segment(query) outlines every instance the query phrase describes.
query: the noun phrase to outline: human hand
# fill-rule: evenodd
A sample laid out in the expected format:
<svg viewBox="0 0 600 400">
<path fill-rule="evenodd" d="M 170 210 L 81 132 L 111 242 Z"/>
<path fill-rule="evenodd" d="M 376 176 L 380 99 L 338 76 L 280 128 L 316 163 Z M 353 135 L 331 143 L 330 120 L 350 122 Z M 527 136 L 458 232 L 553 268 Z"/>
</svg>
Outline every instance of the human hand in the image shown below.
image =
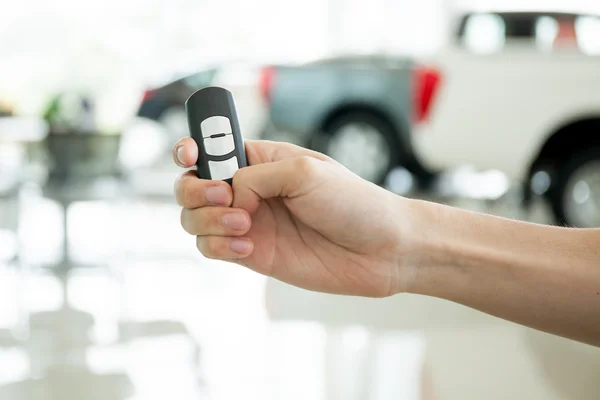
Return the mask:
<svg viewBox="0 0 600 400">
<path fill-rule="evenodd" d="M 175 182 L 175 197 L 182 207 L 181 224 L 188 233 L 197 236 L 197 247 L 206 257 L 234 262 L 260 273 L 309 290 L 340 294 L 375 297 L 385 297 L 404 291 L 413 273 L 402 244 L 403 220 L 400 216 L 402 198 L 360 178 L 327 156 L 291 144 L 263 141 L 245 141 L 246 151 L 249 166 L 238 170 L 233 179 L 232 187 L 225 182 L 198 179 L 195 170 L 184 173 Z M 173 153 L 175 162 L 181 167 L 190 168 L 196 164 L 198 153 L 197 144 L 190 138 L 183 138 L 174 146 Z"/>
</svg>

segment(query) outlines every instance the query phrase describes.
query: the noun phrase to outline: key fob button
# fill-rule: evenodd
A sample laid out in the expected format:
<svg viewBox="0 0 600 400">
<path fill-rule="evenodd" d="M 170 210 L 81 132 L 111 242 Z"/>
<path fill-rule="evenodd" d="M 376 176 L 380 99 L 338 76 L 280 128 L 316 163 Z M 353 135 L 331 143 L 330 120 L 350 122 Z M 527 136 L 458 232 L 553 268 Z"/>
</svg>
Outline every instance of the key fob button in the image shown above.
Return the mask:
<svg viewBox="0 0 600 400">
<path fill-rule="evenodd" d="M 223 180 L 232 178 L 235 173 L 239 168 L 238 164 L 238 160 L 236 156 L 231 158 L 223 161 L 213 161 L 209 160 L 208 164 L 212 180 Z"/>
<path fill-rule="evenodd" d="M 222 156 L 230 153 L 235 150 L 235 146 L 234 142 L 233 135 L 229 134 L 227 135 L 215 138 L 205 138 L 204 143 L 205 152 L 209 155 L 218 156 Z"/>
<path fill-rule="evenodd" d="M 223 134 L 232 134 L 232 129 L 230 120 L 226 117 L 222 116 L 213 116 L 203 120 L 200 125 L 203 138 L 208 138 L 212 135 Z"/>
</svg>

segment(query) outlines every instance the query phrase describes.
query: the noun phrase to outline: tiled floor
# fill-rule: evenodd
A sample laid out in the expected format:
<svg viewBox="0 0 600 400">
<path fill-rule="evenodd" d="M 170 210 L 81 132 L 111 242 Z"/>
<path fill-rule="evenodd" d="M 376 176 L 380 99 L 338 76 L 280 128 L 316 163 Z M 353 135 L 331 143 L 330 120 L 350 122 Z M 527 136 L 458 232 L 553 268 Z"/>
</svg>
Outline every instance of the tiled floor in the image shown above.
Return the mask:
<svg viewBox="0 0 600 400">
<path fill-rule="evenodd" d="M 134 399 L 146 400 L 172 398 L 183 399 L 330 399 L 333 393 L 348 393 L 342 397 L 348 399 L 369 379 L 359 379 L 362 371 L 353 369 L 331 356 L 331 338 L 323 324 L 307 321 L 270 321 L 265 308 L 265 278 L 234 265 L 205 259 L 195 250 L 194 240 L 179 227 L 179 208 L 168 201 L 87 202 L 73 204 L 68 210 L 70 254 L 76 267 L 67 277 L 56 276 L 50 266 L 61 259 L 61 208 L 50 200 L 34 196 L 26 199 L 20 222 L 24 263 L 13 263 L 0 267 L 0 327 L 8 337 L 0 348 L 0 398 L 9 400 Z M 367 342 L 367 332 L 361 327 L 337 332 L 336 354 L 348 362 L 359 360 Z M 405 378 L 403 388 L 395 390 L 398 395 L 403 391 L 411 396 L 418 384 L 414 376 L 419 357 L 418 351 L 412 359 L 397 362 L 397 373 Z M 384 391 L 389 382 L 380 378 L 377 385 Z M 373 398 L 388 399 L 383 394 Z M 407 348 L 415 348 L 409 340 Z"/>
<path fill-rule="evenodd" d="M 61 210 L 55 202 L 34 195 L 24 199 L 20 221 L 22 261 L 0 265 L 0 400 L 152 399 L 363 400 L 415 400 L 421 398 L 423 361 L 440 399 L 493 399 L 520 398 L 554 400 L 580 397 L 549 381 L 527 341 L 532 332 L 461 307 L 432 299 L 403 296 L 387 300 L 371 300 L 321 295 L 303 291 L 274 282 L 231 264 L 204 259 L 195 249 L 194 240 L 179 227 L 179 209 L 167 196 L 161 200 L 136 198 L 109 202 L 85 202 L 73 204 L 68 211 L 70 254 L 76 267 L 64 280 L 46 267 L 61 258 Z M 552 362 L 578 355 L 569 368 L 580 376 L 600 370 L 589 370 L 600 354 L 587 347 L 534 335 Z M 461 201 L 459 206 L 512 217 L 520 217 L 511 199 L 499 202 Z M 532 219 L 543 223 L 548 220 L 545 208 L 536 207 Z M 588 393 L 595 388 L 581 387 L 579 393 Z M 562 349 L 555 358 L 548 349 Z M 11 241 L 2 239 L 4 253 Z"/>
</svg>

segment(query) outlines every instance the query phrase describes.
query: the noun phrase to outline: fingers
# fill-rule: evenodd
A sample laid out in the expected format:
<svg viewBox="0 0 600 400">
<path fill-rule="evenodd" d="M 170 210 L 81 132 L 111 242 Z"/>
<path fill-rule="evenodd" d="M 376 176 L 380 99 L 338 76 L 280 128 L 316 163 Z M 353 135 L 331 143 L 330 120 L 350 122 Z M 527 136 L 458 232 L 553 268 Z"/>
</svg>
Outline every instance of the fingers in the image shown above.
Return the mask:
<svg viewBox="0 0 600 400">
<path fill-rule="evenodd" d="M 179 140 L 174 146 L 172 151 L 173 157 L 174 162 L 179 166 L 185 168 L 189 168 L 195 165 L 198 159 L 198 148 L 196 143 L 191 137 L 187 137 Z"/>
<path fill-rule="evenodd" d="M 251 218 L 245 210 L 226 207 L 205 207 L 192 210 L 183 208 L 181 215 L 181 224 L 185 231 L 192 235 L 209 236 L 241 236 L 247 233 L 251 226 Z"/>
<path fill-rule="evenodd" d="M 324 161 L 333 161 L 330 157 L 318 152 L 288 143 L 270 141 L 254 140 L 245 140 L 245 146 L 249 165 L 253 165 L 284 160 L 290 158 L 306 156 L 312 157 Z M 183 168 L 189 168 L 194 166 L 198 159 L 198 148 L 196 143 L 190 136 L 179 140 L 174 146 L 172 150 L 173 161 L 179 166 Z"/>
<path fill-rule="evenodd" d="M 285 188 L 289 190 L 301 187 L 301 183 L 309 181 L 306 172 L 314 170 L 315 164 L 332 161 L 328 156 L 287 143 L 246 140 L 246 150 L 251 167 L 240 169 L 234 178 L 234 189 L 238 187 L 254 191 L 254 197 L 251 192 L 245 194 L 239 204 L 244 204 L 243 208 L 251 210 L 257 207 L 261 198 L 268 198 L 287 194 L 281 193 Z M 231 206 L 233 199 L 232 188 L 225 182 L 198 179 L 193 171 L 188 171 L 177 179 L 175 183 L 175 192 L 177 203 L 183 207 L 192 209 L 212 205 Z M 177 142 L 173 149 L 173 157 L 176 163 L 183 167 L 191 167 L 196 163 L 198 156 L 198 148 L 193 138 L 183 138 Z"/>
<path fill-rule="evenodd" d="M 178 204 L 184 208 L 193 209 L 203 207 L 210 205 L 231 206 L 233 197 L 231 186 L 225 182 L 221 181 L 212 181 L 199 179 L 196 175 L 196 171 L 189 171 L 179 176 L 175 183 L 175 196 Z"/>
<path fill-rule="evenodd" d="M 197 247 L 205 257 L 226 260 L 241 259 L 249 256 L 255 247 L 252 240 L 244 236 L 249 232 L 252 223 L 250 215 L 259 207 L 261 200 L 278 196 L 291 197 L 298 195 L 319 183 L 317 172 L 322 164 L 333 161 L 325 155 L 290 144 L 264 141 L 246 141 L 246 152 L 250 167 L 239 169 L 233 180 L 233 189 L 227 182 L 198 179 L 194 170 L 181 175 L 175 182 L 175 194 L 178 205 L 182 205 L 181 224 L 187 233 L 197 236 Z M 185 168 L 193 167 L 198 159 L 198 148 L 193 138 L 183 138 L 173 147 L 173 159 L 178 166 Z"/>
<path fill-rule="evenodd" d="M 245 258 L 252 253 L 254 246 L 253 242 L 250 239 L 246 238 L 211 236 L 198 236 L 196 243 L 199 250 L 205 257 L 213 259 L 230 260 Z"/>
<path fill-rule="evenodd" d="M 291 198 L 298 196 L 309 191 L 323 182 L 322 168 L 327 164 L 323 161 L 309 156 L 300 156 L 279 161 L 256 165 L 240 169 L 235 174 L 233 180 L 233 189 L 235 196 L 232 207 L 246 209 L 251 215 L 258 209 L 261 200 L 280 196 Z"/>
</svg>

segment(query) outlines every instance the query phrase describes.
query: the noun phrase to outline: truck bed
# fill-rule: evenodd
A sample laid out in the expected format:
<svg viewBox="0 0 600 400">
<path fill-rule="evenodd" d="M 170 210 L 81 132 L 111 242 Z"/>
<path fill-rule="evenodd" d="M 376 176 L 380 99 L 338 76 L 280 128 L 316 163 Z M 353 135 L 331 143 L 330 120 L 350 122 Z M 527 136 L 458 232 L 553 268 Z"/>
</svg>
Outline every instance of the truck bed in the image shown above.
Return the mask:
<svg viewBox="0 0 600 400">
<path fill-rule="evenodd" d="M 273 69 L 273 83 L 270 89 L 268 109 L 270 123 L 278 130 L 304 135 L 319 130 L 329 115 L 339 109 L 352 105 L 361 105 L 376 108 L 388 116 L 399 129 L 408 129 L 408 114 L 411 107 L 411 62 L 406 59 L 390 59 L 377 62 L 369 61 L 349 63 L 319 64 L 320 63 L 297 66 L 278 66 Z"/>
</svg>

